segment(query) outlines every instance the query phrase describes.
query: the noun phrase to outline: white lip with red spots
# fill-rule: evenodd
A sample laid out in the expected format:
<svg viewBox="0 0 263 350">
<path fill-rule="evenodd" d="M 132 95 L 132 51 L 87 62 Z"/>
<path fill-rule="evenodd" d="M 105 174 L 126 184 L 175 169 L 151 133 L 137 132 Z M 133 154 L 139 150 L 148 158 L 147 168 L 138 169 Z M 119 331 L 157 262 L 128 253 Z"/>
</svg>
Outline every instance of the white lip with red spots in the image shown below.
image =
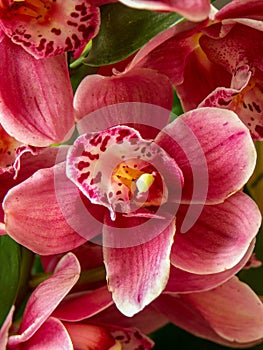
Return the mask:
<svg viewBox="0 0 263 350">
<path fill-rule="evenodd" d="M 125 214 L 130 214 L 141 207 L 158 206 L 167 201 L 168 191 L 162 176 L 158 171 L 158 167 L 163 163 L 160 158 L 164 159 L 166 154 L 158 145 L 151 140 L 144 140 L 137 131 L 132 128 L 125 126 L 117 126 L 98 133 L 90 133 L 80 136 L 75 142 L 68 154 L 67 161 L 67 175 L 77 186 L 81 191 L 92 203 L 102 205 L 106 207 L 110 210 L 112 220 L 115 220 L 117 212 Z M 154 190 L 150 191 L 153 185 Z"/>
</svg>

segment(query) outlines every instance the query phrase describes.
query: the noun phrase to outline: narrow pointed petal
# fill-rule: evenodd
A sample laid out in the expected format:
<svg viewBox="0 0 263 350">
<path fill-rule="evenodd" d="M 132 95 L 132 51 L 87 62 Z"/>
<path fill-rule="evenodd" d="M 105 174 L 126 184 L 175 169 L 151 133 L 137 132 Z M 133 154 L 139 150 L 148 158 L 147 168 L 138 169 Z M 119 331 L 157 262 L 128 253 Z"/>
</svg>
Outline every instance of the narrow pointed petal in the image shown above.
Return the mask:
<svg viewBox="0 0 263 350">
<path fill-rule="evenodd" d="M 69 335 L 66 329 L 62 323 L 57 319 L 51 317 L 47 319 L 47 320 L 29 340 L 24 343 L 20 345 L 19 349 L 24 350 L 55 350 L 53 349 L 73 350 L 73 345 Z"/>
<path fill-rule="evenodd" d="M 163 295 L 156 300 L 154 305 L 159 311 L 164 313 L 172 323 L 199 337 L 204 338 L 223 345 L 235 348 L 247 348 L 262 342 L 262 315 L 263 309 L 261 301 L 251 289 L 245 284 L 239 281 L 237 278 L 233 277 L 230 281 L 210 291 L 175 296 Z"/>
<path fill-rule="evenodd" d="M 138 102 L 154 104 L 165 108 L 171 110 L 173 100 L 172 85 L 167 77 L 155 71 L 148 69 L 134 69 L 126 73 L 115 76 L 107 77 L 96 75 L 88 76 L 82 81 L 77 90 L 74 99 L 74 104 L 77 114 L 78 121 L 88 114 L 100 108 L 110 105 L 127 102 Z M 122 115 L 117 115 L 115 124 L 109 125 L 111 126 L 119 124 L 118 120 Z"/>
<path fill-rule="evenodd" d="M 14 311 L 14 306 L 12 306 L 0 330 L 0 349 L 6 349 L 6 345 L 7 345 L 9 329 L 12 323 L 12 319 Z"/>
<path fill-rule="evenodd" d="M 0 73 L 1 77 L 0 90 L 1 105 L 0 103 L 1 124 L 8 133 L 22 143 L 41 147 L 65 141 L 70 135 L 73 130 L 74 120 L 73 105 L 72 107 L 73 96 L 68 74 L 66 59 L 64 55 L 60 55 L 55 57 L 39 60 L 35 59 L 18 46 L 13 44 L 8 38 L 4 38 L 0 45 L 1 60 Z"/>
<path fill-rule="evenodd" d="M 83 219 L 88 217 L 88 212 L 81 200 L 77 189 L 67 178 L 65 174 L 65 164 L 61 163 L 54 167 L 40 170 L 31 177 L 9 191 L 4 201 L 3 206 L 5 213 L 6 230 L 11 237 L 19 243 L 40 254 L 45 255 L 60 253 L 74 248 L 84 243 L 86 240 L 77 233 L 83 226 L 87 235 L 87 224 Z M 95 227 L 97 227 L 95 223 L 93 232 L 91 227 L 90 235 L 96 235 Z"/>
<path fill-rule="evenodd" d="M 155 142 L 167 151 L 176 161 L 183 173 L 184 179 L 184 186 L 182 200 L 200 204 L 209 203 L 217 203 L 221 202 L 231 194 L 241 189 L 248 180 L 254 170 L 256 158 L 255 148 L 248 130 L 235 114 L 231 111 L 215 108 L 200 108 L 189 112 L 178 118 L 167 126 L 157 137 Z M 233 173 L 233 169 L 238 170 Z"/>
<path fill-rule="evenodd" d="M 107 308 L 113 303 L 111 295 L 106 286 L 91 291 L 72 294 L 64 299 L 60 305 L 56 309 L 53 313 L 53 316 L 58 318 L 64 321 L 79 321 L 93 316 Z"/>
<path fill-rule="evenodd" d="M 9 342 L 10 346 L 14 346 L 26 341 L 31 338 L 46 320 L 61 301 L 67 294 L 77 281 L 80 273 L 80 266 L 78 260 L 72 253 L 68 253 L 59 262 L 53 275 L 38 286 L 31 295 L 26 306 L 23 316 L 22 322 L 19 330 L 19 334 L 10 337 Z"/>
<path fill-rule="evenodd" d="M 118 309 L 126 316 L 132 316 L 141 310 L 159 295 L 165 287 L 169 276 L 170 262 L 170 252 L 175 230 L 175 224 L 173 220 L 172 222 L 166 229 L 153 239 L 143 244 L 126 248 L 111 248 L 104 245 L 104 257 L 107 274 L 109 289 L 113 295 L 113 299 Z M 108 227 L 108 232 L 104 231 L 104 235 L 109 235 L 110 231 L 110 227 Z"/>
<path fill-rule="evenodd" d="M 161 1 L 161 0 L 157 1 L 147 0 L 119 0 L 124 4 L 128 6 L 140 9 L 154 10 L 159 11 L 171 11 L 177 12 L 183 16 L 193 21 L 200 21 L 208 17 L 210 9 L 210 1 L 206 0 L 194 0 L 190 1 L 184 0 L 165 0 Z"/>
<path fill-rule="evenodd" d="M 174 266 L 189 272 L 201 274 L 217 273 L 233 267 L 238 264 L 245 254 L 251 242 L 257 233 L 261 223 L 261 215 L 254 201 L 249 197 L 241 192 L 238 192 L 227 199 L 222 203 L 215 205 L 205 205 L 196 223 L 185 233 L 180 233 L 181 224 L 184 219 L 184 212 L 178 212 L 177 217 L 177 232 L 171 254 L 171 261 Z"/>
<path fill-rule="evenodd" d="M 248 249 L 246 253 L 239 263 L 232 268 L 218 273 L 206 274 L 208 275 L 192 273 L 171 266 L 170 274 L 168 282 L 164 293 L 175 294 L 209 290 L 218 286 L 222 284 L 228 280 L 246 266 L 250 258 L 254 248 L 255 244 L 255 240 L 253 240 Z"/>
<path fill-rule="evenodd" d="M 20 45 L 33 56 L 40 58 L 56 55 L 69 51 L 73 51 L 84 48 L 85 44 L 98 33 L 100 21 L 99 9 L 92 5 L 89 1 L 77 0 L 73 2 L 69 0 L 45 1 L 37 1 L 29 0 L 24 2 L 12 1 L 8 6 L 2 6 L 0 11 L 1 15 L 0 25 L 6 35 L 10 37 L 15 44 Z"/>
</svg>

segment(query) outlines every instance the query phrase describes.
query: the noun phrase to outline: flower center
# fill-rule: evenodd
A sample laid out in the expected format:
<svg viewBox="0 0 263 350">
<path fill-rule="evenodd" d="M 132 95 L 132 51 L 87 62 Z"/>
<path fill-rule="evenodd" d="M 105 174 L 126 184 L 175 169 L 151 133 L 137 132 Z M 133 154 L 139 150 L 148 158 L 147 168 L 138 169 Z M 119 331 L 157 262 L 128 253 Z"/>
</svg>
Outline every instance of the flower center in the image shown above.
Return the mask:
<svg viewBox="0 0 263 350">
<path fill-rule="evenodd" d="M 13 16 L 21 15 L 24 16 L 32 18 L 38 21 L 38 22 L 42 22 L 46 20 L 46 17 L 47 13 L 51 8 L 51 1 L 31 0 L 14 0 L 10 10 L 11 10 Z"/>
<path fill-rule="evenodd" d="M 129 190 L 129 199 L 133 198 L 132 197 L 137 189 L 138 194 L 147 192 L 153 183 L 154 181 L 154 177 L 153 173 L 150 173 L 144 171 L 139 169 L 137 164 L 130 165 L 125 162 L 122 162 L 117 166 L 113 172 L 112 176 L 112 180 L 120 186 L 123 185 Z M 149 171 L 149 165 L 147 169 Z M 153 168 L 152 171 L 153 172 Z"/>
</svg>

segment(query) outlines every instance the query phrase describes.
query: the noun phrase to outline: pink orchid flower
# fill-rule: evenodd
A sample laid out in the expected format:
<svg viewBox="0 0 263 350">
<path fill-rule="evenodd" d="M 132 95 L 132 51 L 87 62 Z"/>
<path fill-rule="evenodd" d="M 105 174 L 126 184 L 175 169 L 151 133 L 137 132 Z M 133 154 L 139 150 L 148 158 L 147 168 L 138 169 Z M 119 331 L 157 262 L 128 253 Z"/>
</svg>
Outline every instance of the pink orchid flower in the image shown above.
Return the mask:
<svg viewBox="0 0 263 350">
<path fill-rule="evenodd" d="M 14 308 L 12 308 L 0 332 L 0 343 L 4 348 L 6 345 L 8 350 L 17 349 L 35 349 L 35 348 L 48 350 L 59 349 L 79 349 L 94 348 L 109 350 L 118 349 L 131 350 L 136 347 L 140 347 L 146 350 L 152 348 L 153 342 L 138 331 L 134 329 L 130 329 L 110 324 L 101 324 L 86 320 L 86 322 L 67 322 L 62 320 L 55 316 L 54 310 L 60 305 L 60 310 L 65 309 L 61 303 L 71 289 L 78 280 L 80 272 L 80 266 L 75 256 L 71 252 L 60 260 L 57 265 L 52 276 L 43 282 L 34 290 L 27 303 L 18 331 L 10 327 Z M 86 318 L 98 313 L 112 303 L 110 294 L 101 289 L 89 293 L 84 297 L 79 295 L 76 300 L 78 305 L 84 308 L 86 313 Z M 70 313 L 73 319 L 78 312 L 79 307 L 76 309 L 72 308 Z M 12 334 L 8 337 L 8 331 Z"/>
<path fill-rule="evenodd" d="M 193 21 L 200 21 L 208 17 L 210 9 L 210 0 L 194 0 L 190 1 L 184 0 L 165 0 L 161 1 L 161 0 L 156 1 L 152 0 L 119 0 L 125 5 L 139 9 L 144 9 L 156 11 L 164 11 L 177 12 L 183 16 Z"/>
<path fill-rule="evenodd" d="M 235 267 L 245 254 L 259 227 L 261 219 L 258 209 L 251 199 L 239 191 L 250 177 L 255 165 L 255 149 L 247 129 L 233 112 L 216 108 L 202 108 L 186 113 L 165 127 L 170 112 L 163 108 L 144 103 L 120 103 L 97 110 L 84 119 L 88 109 L 94 107 L 94 102 L 86 97 L 91 89 L 95 101 L 102 103 L 97 94 L 104 96 L 104 88 L 108 91 L 107 98 L 112 101 L 111 96 L 118 99 L 125 95 L 125 87 L 133 91 L 132 96 L 145 96 L 143 89 L 147 89 L 149 100 L 157 91 L 149 89 L 149 84 L 139 84 L 137 91 L 130 74 L 126 77 L 87 77 L 80 86 L 75 98 L 75 105 L 79 118 L 79 130 L 85 131 L 69 150 L 66 160 L 50 168 L 39 170 L 31 177 L 9 191 L 4 201 L 6 231 L 15 240 L 41 255 L 55 254 L 70 250 L 89 240 L 103 244 L 103 253 L 109 287 L 116 305 L 125 315 L 132 316 L 161 294 L 169 278 L 170 262 L 179 269 L 195 274 L 214 274 Z M 118 91 L 114 96 L 110 91 Z M 121 79 L 122 86 L 116 82 Z M 103 238 L 98 237 L 103 232 Z"/>
<path fill-rule="evenodd" d="M 58 0 L 54 1 L 42 0 L 0 0 L 0 30 L 16 44 L 22 46 L 25 50 L 36 58 L 48 57 L 60 54 L 69 51 L 82 50 L 89 40 L 97 34 L 99 28 L 100 20 L 99 9 L 93 5 L 91 1 L 81 0 Z"/>
<path fill-rule="evenodd" d="M 263 38 L 262 27 L 262 1 L 234 0 L 214 14 L 214 18 L 197 24 L 186 22 L 182 23 L 159 34 L 143 47 L 136 55 L 128 70 L 141 67 L 155 69 L 169 77 L 176 89 L 185 111 L 201 106 L 213 106 L 230 109 L 236 112 L 240 118 L 250 130 L 254 139 L 263 139 L 263 108 L 262 97 L 263 81 L 261 55 Z"/>
</svg>

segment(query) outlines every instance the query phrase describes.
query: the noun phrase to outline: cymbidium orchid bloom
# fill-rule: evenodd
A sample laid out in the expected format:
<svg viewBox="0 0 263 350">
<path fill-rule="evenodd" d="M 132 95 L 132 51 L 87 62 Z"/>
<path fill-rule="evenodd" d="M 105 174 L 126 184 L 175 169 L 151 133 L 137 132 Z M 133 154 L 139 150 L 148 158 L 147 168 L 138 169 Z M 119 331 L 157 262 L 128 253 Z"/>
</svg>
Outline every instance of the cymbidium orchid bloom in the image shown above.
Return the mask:
<svg viewBox="0 0 263 350">
<path fill-rule="evenodd" d="M 143 47 L 136 55 L 128 70 L 141 67 L 155 69 L 167 75 L 173 83 L 180 98 L 185 111 L 201 106 L 214 106 L 234 110 L 250 130 L 254 139 L 263 139 L 263 104 L 262 100 L 263 78 L 263 70 L 261 57 L 263 38 L 262 0 L 251 1 L 247 0 L 234 0 L 220 10 L 210 19 L 197 24 L 185 22 L 167 30 L 159 34 Z"/>
<path fill-rule="evenodd" d="M 244 256 L 259 227 L 261 219 L 258 209 L 252 200 L 240 191 L 253 171 L 255 163 L 255 149 L 248 130 L 232 111 L 215 108 L 199 108 L 179 117 L 159 131 L 160 123 L 164 126 L 169 115 L 165 109 L 145 103 L 122 103 L 102 108 L 84 118 L 86 111 L 94 106 L 93 102 L 86 98 L 89 88 L 94 87 L 93 94 L 104 94 L 99 88 L 100 78 L 89 77 L 95 84 L 88 84 L 89 76 L 76 95 L 75 105 L 80 119 L 79 128 L 83 133 L 70 149 L 65 160 L 50 168 L 39 170 L 31 177 L 9 191 L 4 201 L 6 232 L 20 243 L 42 255 L 55 254 L 70 250 L 89 240 L 101 242 L 109 287 L 116 305 L 127 316 L 134 315 L 162 293 L 168 281 L 171 263 L 180 270 L 203 275 L 220 273 L 236 266 Z M 124 95 L 125 78 L 115 77 L 114 81 L 122 78 L 122 86 L 117 99 Z M 102 241 L 95 237 L 103 232 Z M 158 124 L 153 121 L 157 114 Z M 110 88 L 115 89 L 115 83 Z"/>
<path fill-rule="evenodd" d="M 111 323 L 107 324 L 100 324 L 87 320 L 84 322 L 66 322 L 55 316 L 54 311 L 65 297 L 77 281 L 80 273 L 80 266 L 76 257 L 71 252 L 60 260 L 57 265 L 52 276 L 43 282 L 34 290 L 27 303 L 18 329 L 18 325 L 10 328 L 12 316 L 15 308 L 12 308 L 0 332 L 0 343 L 2 347 L 9 350 L 36 349 L 54 350 L 55 349 L 88 349 L 86 348 L 109 350 L 131 350 L 135 348 L 141 348 L 147 350 L 152 348 L 153 342 L 137 330 L 116 326 Z M 86 318 L 96 314 L 105 309 L 112 303 L 109 292 L 104 293 L 105 288 L 89 292 L 89 294 L 84 296 L 78 295 L 75 301 L 79 301 L 84 309 Z M 70 314 L 73 320 L 80 310 L 72 308 Z M 63 304 L 59 307 L 63 312 Z"/>
<path fill-rule="evenodd" d="M 82 50 L 91 38 L 92 39 L 97 33 L 99 28 L 100 20 L 99 9 L 92 4 L 92 1 L 80 0 L 70 1 L 72 0 L 58 0 L 54 1 L 44 0 L 0 0 L 0 30 L 16 44 L 21 46 L 28 52 L 36 58 L 42 58 L 57 55 L 69 51 Z"/>
</svg>

